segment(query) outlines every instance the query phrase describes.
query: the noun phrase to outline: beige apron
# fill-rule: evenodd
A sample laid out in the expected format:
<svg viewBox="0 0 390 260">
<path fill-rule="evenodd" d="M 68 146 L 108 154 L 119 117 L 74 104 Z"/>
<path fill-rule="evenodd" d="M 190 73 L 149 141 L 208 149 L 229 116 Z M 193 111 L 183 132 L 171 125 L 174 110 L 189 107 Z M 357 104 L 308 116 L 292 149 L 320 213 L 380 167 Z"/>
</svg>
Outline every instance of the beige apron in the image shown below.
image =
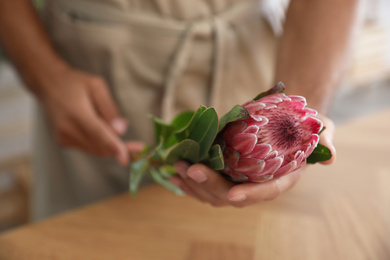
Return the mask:
<svg viewBox="0 0 390 260">
<path fill-rule="evenodd" d="M 271 86 L 274 66 L 275 38 L 270 28 L 261 17 L 259 1 L 207 0 L 200 1 L 164 0 L 141 0 L 136 1 L 122 0 L 53 0 L 48 3 L 46 15 L 49 33 L 59 53 L 73 67 L 92 73 L 103 76 L 107 82 L 123 116 L 129 119 L 130 128 L 124 138 L 153 143 L 153 129 L 148 113 L 168 119 L 181 110 L 195 109 L 202 104 L 215 107 L 219 115 L 225 114 L 234 104 L 241 104 L 253 97 L 259 92 Z M 35 187 L 33 199 L 33 217 L 37 219 L 125 191 L 128 187 L 128 167 L 120 167 L 114 160 L 98 158 L 73 149 L 64 149 L 58 146 L 53 138 L 43 112 L 39 108 L 37 114 L 35 166 Z"/>
</svg>

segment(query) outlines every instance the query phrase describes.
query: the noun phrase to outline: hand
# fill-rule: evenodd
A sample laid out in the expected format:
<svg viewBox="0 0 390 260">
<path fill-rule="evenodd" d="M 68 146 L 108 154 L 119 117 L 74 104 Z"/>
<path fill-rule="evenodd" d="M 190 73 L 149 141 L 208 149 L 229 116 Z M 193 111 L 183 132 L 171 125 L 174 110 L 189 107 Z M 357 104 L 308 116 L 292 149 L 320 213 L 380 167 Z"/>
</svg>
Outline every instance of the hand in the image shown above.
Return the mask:
<svg viewBox="0 0 390 260">
<path fill-rule="evenodd" d="M 336 150 L 332 142 L 335 130 L 335 126 L 332 120 L 325 116 L 319 113 L 316 117 L 321 120 L 326 128 L 320 135 L 320 139 L 319 143 L 329 148 L 331 152 L 332 156 L 329 160 L 322 162 L 321 163 L 321 164 L 328 165 L 333 163 L 336 159 Z"/>
<path fill-rule="evenodd" d="M 45 91 L 42 91 L 39 97 L 42 103 L 46 113 L 53 128 L 56 139 L 62 145 L 77 148 L 89 153 L 100 156 L 115 156 L 118 162 L 123 165 L 127 164 L 129 160 L 128 150 L 124 142 L 118 137 L 126 132 L 127 124 L 126 120 L 120 117 L 116 106 L 110 94 L 107 86 L 104 80 L 100 77 L 72 69 L 67 69 L 54 76 L 48 75 L 48 80 L 45 84 Z"/>
<path fill-rule="evenodd" d="M 216 207 L 226 206 L 243 207 L 257 203 L 261 201 L 275 199 L 281 194 L 287 191 L 295 185 L 299 179 L 305 167 L 303 167 L 283 177 L 263 183 L 249 183 L 237 184 L 227 180 L 218 173 L 212 170 L 206 166 L 201 164 L 197 164 L 190 166 L 187 162 L 180 161 L 173 166 L 179 174 L 172 177 L 171 181 L 187 194 L 203 202 L 209 203 Z M 321 134 L 320 143 L 327 146 L 331 151 L 333 156 L 330 160 L 321 163 L 326 164 L 331 164 L 335 159 L 335 149 L 332 143 L 334 128 L 333 122 L 327 117 L 320 115 L 319 117 L 323 122 L 327 129 Z"/>
</svg>

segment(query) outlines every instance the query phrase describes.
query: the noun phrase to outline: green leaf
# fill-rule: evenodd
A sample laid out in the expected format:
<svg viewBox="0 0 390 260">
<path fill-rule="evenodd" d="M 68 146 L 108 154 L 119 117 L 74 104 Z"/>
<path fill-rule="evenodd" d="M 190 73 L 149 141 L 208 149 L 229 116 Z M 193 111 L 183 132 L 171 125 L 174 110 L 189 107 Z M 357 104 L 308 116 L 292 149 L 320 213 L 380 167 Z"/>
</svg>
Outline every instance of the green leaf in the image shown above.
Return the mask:
<svg viewBox="0 0 390 260">
<path fill-rule="evenodd" d="M 174 126 L 171 125 L 166 123 L 157 117 L 151 116 L 152 119 L 154 123 L 155 133 L 155 140 L 156 144 L 159 144 L 165 142 L 174 131 Z"/>
<path fill-rule="evenodd" d="M 166 165 L 159 167 L 158 171 L 159 171 L 162 176 L 162 177 L 166 178 L 170 178 L 172 175 L 177 174 L 176 170 L 172 167 L 174 166 L 169 165 Z"/>
<path fill-rule="evenodd" d="M 266 96 L 278 93 L 284 93 L 285 89 L 285 87 L 283 83 L 282 82 L 278 82 L 277 85 L 276 85 L 267 91 L 265 92 L 263 92 L 256 96 L 253 100 L 255 101 L 260 99 Z"/>
<path fill-rule="evenodd" d="M 193 140 L 200 144 L 199 156 L 199 160 L 202 160 L 207 154 L 216 136 L 218 131 L 218 127 L 219 123 L 217 114 L 214 108 L 207 108 L 201 115 L 194 126 L 191 130 L 188 138 Z"/>
<path fill-rule="evenodd" d="M 173 127 L 173 131 L 169 133 L 171 134 L 164 140 L 164 148 L 168 148 L 174 145 L 179 142 L 178 137 L 173 133 L 180 130 L 187 126 L 190 122 L 195 112 L 193 111 L 185 111 L 179 114 L 172 120 L 171 125 Z"/>
<path fill-rule="evenodd" d="M 176 116 L 172 121 L 171 125 L 174 127 L 175 131 L 179 130 L 183 128 L 189 124 L 192 118 L 195 113 L 194 111 L 184 111 Z"/>
<path fill-rule="evenodd" d="M 307 163 L 313 164 L 317 162 L 320 162 L 329 160 L 332 156 L 331 151 L 326 146 L 319 144 L 317 146 L 307 159 Z"/>
<path fill-rule="evenodd" d="M 324 125 L 322 128 L 318 133 L 319 136 L 326 128 Z"/>
<path fill-rule="evenodd" d="M 199 150 L 200 148 L 199 143 L 189 139 L 186 139 L 173 146 L 167 150 L 167 154 L 165 159 L 165 163 L 170 164 L 172 164 L 179 160 L 185 160 L 191 163 L 195 163 L 198 162 L 199 158 Z"/>
<path fill-rule="evenodd" d="M 148 164 L 147 159 L 144 159 L 134 162 L 130 165 L 130 176 L 129 189 L 133 196 L 136 196 L 138 189 L 142 179 L 146 173 L 147 167 L 148 169 Z"/>
<path fill-rule="evenodd" d="M 180 189 L 174 185 L 167 179 L 163 178 L 163 177 L 157 170 L 153 169 L 150 170 L 150 175 L 154 181 L 163 186 L 169 190 L 173 191 L 175 194 L 180 195 L 184 195 L 184 192 Z"/>
<path fill-rule="evenodd" d="M 200 106 L 196 112 L 193 115 L 190 121 L 186 126 L 181 129 L 177 130 L 175 134 L 178 141 L 181 141 L 188 138 L 189 134 L 192 130 L 198 120 L 202 114 L 207 108 L 204 106 Z"/>
<path fill-rule="evenodd" d="M 234 121 L 243 120 L 249 118 L 249 113 L 247 109 L 239 105 L 235 105 L 227 114 L 223 115 L 219 122 L 219 127 L 218 132 L 220 132 L 226 125 L 227 124 Z"/>
<path fill-rule="evenodd" d="M 224 167 L 224 159 L 222 150 L 219 144 L 216 144 L 212 146 L 209 151 L 209 155 L 208 166 L 212 169 L 218 171 L 218 170 L 222 170 Z"/>
</svg>

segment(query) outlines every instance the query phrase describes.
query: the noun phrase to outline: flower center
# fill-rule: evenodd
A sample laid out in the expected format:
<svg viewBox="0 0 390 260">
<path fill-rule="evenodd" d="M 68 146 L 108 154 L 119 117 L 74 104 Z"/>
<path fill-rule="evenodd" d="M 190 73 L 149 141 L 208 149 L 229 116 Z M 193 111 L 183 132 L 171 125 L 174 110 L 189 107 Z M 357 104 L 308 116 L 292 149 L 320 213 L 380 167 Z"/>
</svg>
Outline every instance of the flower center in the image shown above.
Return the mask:
<svg viewBox="0 0 390 260">
<path fill-rule="evenodd" d="M 303 130 L 299 119 L 294 115 L 284 112 L 279 112 L 268 116 L 269 122 L 266 126 L 264 134 L 266 135 L 269 142 L 272 146 L 274 150 L 278 150 L 279 154 L 286 154 L 291 152 L 295 152 L 298 148 L 299 150 L 302 143 L 303 134 Z"/>
</svg>

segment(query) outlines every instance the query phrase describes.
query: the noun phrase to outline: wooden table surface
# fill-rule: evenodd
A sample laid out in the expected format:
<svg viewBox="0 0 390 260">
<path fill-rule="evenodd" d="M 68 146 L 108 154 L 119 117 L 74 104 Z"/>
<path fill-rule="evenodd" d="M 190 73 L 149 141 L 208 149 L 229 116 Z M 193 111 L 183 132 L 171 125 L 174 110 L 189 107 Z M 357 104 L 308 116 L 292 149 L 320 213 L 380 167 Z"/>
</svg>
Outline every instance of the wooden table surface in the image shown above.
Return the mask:
<svg viewBox="0 0 390 260">
<path fill-rule="evenodd" d="M 278 199 L 242 209 L 226 208 L 215 208 L 198 202 L 188 197 L 178 197 L 160 187 L 152 186 L 144 189 L 136 199 L 127 194 L 63 214 L 39 223 L 12 230 L 0 236 L 0 259 L 15 260 L 77 259 L 186 260 L 248 260 L 257 259 L 274 260 L 307 259 L 314 260 L 329 259 L 356 260 L 363 259 L 386 260 L 390 258 L 390 109 L 379 113 L 349 122 L 339 127 L 335 139 L 335 143 L 338 150 L 338 161 L 331 166 L 318 165 L 309 167 L 295 188 Z"/>
</svg>

